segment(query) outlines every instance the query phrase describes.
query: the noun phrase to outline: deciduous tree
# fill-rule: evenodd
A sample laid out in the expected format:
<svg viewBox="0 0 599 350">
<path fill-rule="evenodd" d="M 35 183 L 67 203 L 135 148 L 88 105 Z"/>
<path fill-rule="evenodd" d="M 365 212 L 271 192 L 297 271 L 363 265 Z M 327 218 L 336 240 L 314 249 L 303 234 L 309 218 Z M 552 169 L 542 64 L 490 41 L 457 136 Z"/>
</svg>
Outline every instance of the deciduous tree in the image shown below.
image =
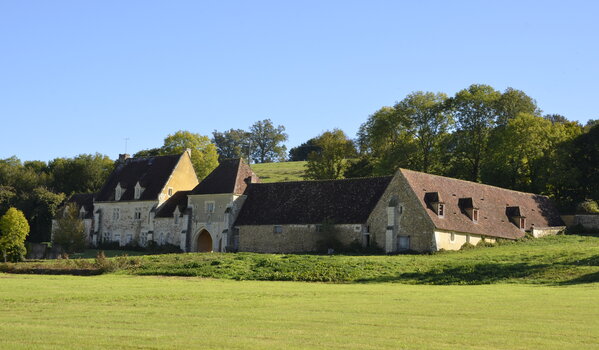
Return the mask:
<svg viewBox="0 0 599 350">
<path fill-rule="evenodd" d="M 26 249 L 24 243 L 30 229 L 29 225 L 23 213 L 19 210 L 13 207 L 8 210 L 0 219 L 0 251 L 5 262 L 9 260 L 14 262 L 22 260 L 26 252 Z"/>
<path fill-rule="evenodd" d="M 218 154 L 215 146 L 208 137 L 186 131 L 180 131 L 167 136 L 164 141 L 164 144 L 161 150 L 161 154 L 172 154 L 181 153 L 188 148 L 191 149 L 191 159 L 197 176 L 200 180 L 207 176 L 212 170 L 218 166 Z"/>
<path fill-rule="evenodd" d="M 250 127 L 250 133 L 252 160 L 258 163 L 264 163 L 284 160 L 286 155 L 286 146 L 283 145 L 283 142 L 287 141 L 288 137 L 285 131 L 285 127 L 281 125 L 275 127 L 270 119 L 266 119 L 255 123 Z"/>
<path fill-rule="evenodd" d="M 70 254 L 76 252 L 84 251 L 85 246 L 85 228 L 83 220 L 79 218 L 79 212 L 76 205 L 71 202 L 64 207 L 64 212 L 57 216 L 56 223 L 56 227 L 53 233 L 53 242 L 61 245 L 66 252 Z"/>
<path fill-rule="evenodd" d="M 356 150 L 352 141 L 346 136 L 344 132 L 339 129 L 325 132 L 316 138 L 315 143 L 320 150 L 311 152 L 308 157 L 308 161 L 306 165 L 306 177 L 310 179 L 338 179 L 343 177 L 344 172 L 347 167 L 347 159 L 356 156 Z"/>
</svg>

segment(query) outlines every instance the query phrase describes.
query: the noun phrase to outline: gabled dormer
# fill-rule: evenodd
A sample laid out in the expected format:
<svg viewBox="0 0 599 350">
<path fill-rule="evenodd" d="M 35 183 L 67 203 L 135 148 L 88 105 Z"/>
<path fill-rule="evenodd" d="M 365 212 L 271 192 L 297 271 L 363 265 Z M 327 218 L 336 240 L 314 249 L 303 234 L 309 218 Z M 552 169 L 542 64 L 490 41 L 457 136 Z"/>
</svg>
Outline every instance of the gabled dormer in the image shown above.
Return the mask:
<svg viewBox="0 0 599 350">
<path fill-rule="evenodd" d="M 438 217 L 443 218 L 445 213 L 445 204 L 440 195 L 438 192 L 427 192 L 426 191 L 424 200 L 427 206 L 431 209 L 436 213 Z"/>
<path fill-rule="evenodd" d="M 506 209 L 506 215 L 512 223 L 518 227 L 519 229 L 524 230 L 526 226 L 526 216 L 524 216 L 519 206 L 507 206 Z"/>
<path fill-rule="evenodd" d="M 119 201 L 121 198 L 124 191 L 125 190 L 121 187 L 120 182 L 116 184 L 115 191 L 115 201 Z"/>
<path fill-rule="evenodd" d="M 134 191 L 134 199 L 138 200 L 139 198 L 140 200 L 142 193 L 143 195 L 144 188 L 141 186 L 139 181 L 138 181 L 135 186 Z"/>
<path fill-rule="evenodd" d="M 84 206 L 81 206 L 79 213 L 79 217 L 80 219 L 84 219 L 86 217 L 87 213 Z"/>
<path fill-rule="evenodd" d="M 479 214 L 479 209 L 472 197 L 467 197 L 465 198 L 461 198 L 458 200 L 458 204 L 460 208 L 461 211 L 468 216 L 473 223 L 477 223 L 478 222 Z"/>
</svg>

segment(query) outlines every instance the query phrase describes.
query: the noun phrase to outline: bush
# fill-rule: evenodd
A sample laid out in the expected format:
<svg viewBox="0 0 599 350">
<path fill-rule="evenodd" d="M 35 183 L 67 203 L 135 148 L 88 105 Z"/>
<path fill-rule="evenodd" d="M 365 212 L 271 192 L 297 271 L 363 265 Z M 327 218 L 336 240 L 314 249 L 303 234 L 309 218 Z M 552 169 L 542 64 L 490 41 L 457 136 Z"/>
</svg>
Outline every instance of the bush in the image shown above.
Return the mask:
<svg viewBox="0 0 599 350">
<path fill-rule="evenodd" d="M 53 242 L 61 245 L 67 253 L 82 252 L 85 248 L 86 240 L 84 223 L 79 217 L 79 212 L 75 205 L 67 205 L 62 213 L 56 221 L 57 225 L 56 229 L 53 234 Z"/>
<path fill-rule="evenodd" d="M 460 250 L 468 250 L 476 248 L 476 246 L 470 243 L 467 242 L 465 243 L 461 246 Z"/>
<path fill-rule="evenodd" d="M 487 241 L 483 239 L 482 240 L 478 242 L 477 247 L 494 247 L 495 245 L 494 243 Z"/>
<path fill-rule="evenodd" d="M 596 201 L 589 199 L 588 199 L 578 205 L 577 208 L 577 212 L 587 214 L 599 214 L 599 205 Z"/>
</svg>

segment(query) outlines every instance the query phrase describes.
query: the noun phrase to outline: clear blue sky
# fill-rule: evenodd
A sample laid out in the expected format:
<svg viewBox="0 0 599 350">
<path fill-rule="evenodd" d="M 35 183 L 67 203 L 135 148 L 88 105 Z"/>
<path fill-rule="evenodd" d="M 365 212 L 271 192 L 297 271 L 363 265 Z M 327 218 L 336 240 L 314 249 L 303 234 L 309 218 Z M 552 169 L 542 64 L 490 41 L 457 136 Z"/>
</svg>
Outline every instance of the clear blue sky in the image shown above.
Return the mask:
<svg viewBox="0 0 599 350">
<path fill-rule="evenodd" d="M 352 137 L 368 116 L 382 106 L 391 105 L 413 90 L 440 91 L 451 95 L 473 83 L 485 83 L 501 90 L 512 86 L 534 97 L 545 113 L 558 113 L 582 122 L 599 117 L 599 2 L 595 1 L 268 1 L 37 1 L 1 0 L 0 11 L 0 159 L 15 155 L 23 160 L 43 160 L 99 152 L 114 158 L 125 151 L 125 138 L 130 138 L 128 152 L 160 146 L 165 135 L 183 129 L 210 136 L 212 131 L 249 127 L 254 121 L 269 118 L 287 128 L 290 148 L 326 130 L 339 127 Z"/>
</svg>

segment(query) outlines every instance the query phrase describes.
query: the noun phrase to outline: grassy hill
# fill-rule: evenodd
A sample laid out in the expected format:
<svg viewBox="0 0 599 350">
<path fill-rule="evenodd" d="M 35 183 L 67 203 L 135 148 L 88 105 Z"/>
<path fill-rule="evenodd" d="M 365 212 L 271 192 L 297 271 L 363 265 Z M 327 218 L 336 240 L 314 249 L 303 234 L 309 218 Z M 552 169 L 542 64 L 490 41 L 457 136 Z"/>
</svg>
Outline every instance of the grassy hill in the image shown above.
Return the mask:
<svg viewBox="0 0 599 350">
<path fill-rule="evenodd" d="M 312 281 L 346 283 L 394 282 L 408 284 L 430 284 L 445 285 L 468 284 L 521 283 L 550 284 L 555 285 L 599 282 L 599 237 L 571 235 L 559 235 L 519 242 L 509 242 L 498 246 L 477 248 L 454 252 L 445 252 L 427 255 L 336 255 L 332 256 L 291 254 L 221 253 L 193 253 L 111 258 L 99 261 L 92 259 L 74 259 L 58 261 L 41 261 L 13 264 L 0 264 L 0 271 L 19 273 L 86 273 L 90 274 L 108 272 L 135 275 L 192 276 L 240 280 Z"/>
<path fill-rule="evenodd" d="M 288 181 L 297 181 L 304 180 L 303 177 L 305 169 L 304 166 L 307 163 L 304 161 L 300 161 L 296 162 L 284 162 L 274 163 L 252 164 L 251 167 L 264 183 Z"/>
</svg>

